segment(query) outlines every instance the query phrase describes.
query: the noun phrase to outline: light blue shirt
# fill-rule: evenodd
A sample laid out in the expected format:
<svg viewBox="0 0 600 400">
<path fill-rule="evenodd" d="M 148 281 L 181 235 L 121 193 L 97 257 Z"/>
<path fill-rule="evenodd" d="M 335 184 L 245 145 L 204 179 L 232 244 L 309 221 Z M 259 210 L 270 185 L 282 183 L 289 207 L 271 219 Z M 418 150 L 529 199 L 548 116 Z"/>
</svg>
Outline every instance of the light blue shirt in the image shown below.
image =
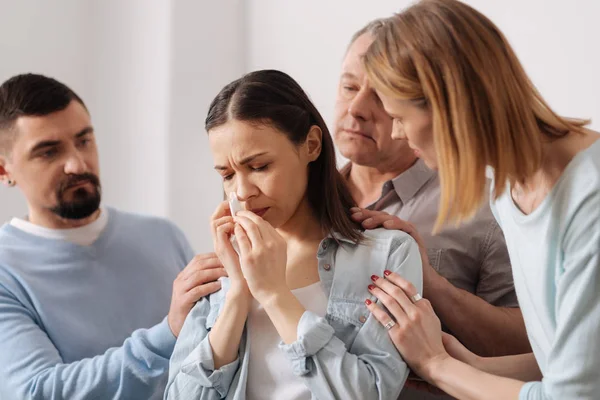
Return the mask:
<svg viewBox="0 0 600 400">
<path fill-rule="evenodd" d="M 387 331 L 369 312 L 364 302 L 368 297 L 375 301 L 367 289 L 372 274 L 382 277 L 386 268 L 410 280 L 422 294 L 422 266 L 418 247 L 411 237 L 401 231 L 374 230 L 365 232 L 365 241 L 358 245 L 342 238 L 339 245 L 330 237 L 321 242 L 317 255 L 320 280 L 328 301 L 325 319 L 307 311 L 303 314 L 298 325 L 298 341 L 288 345 L 281 343 L 279 347 L 289 362 L 294 372 L 306 385 L 314 399 L 396 399 L 405 383 L 409 370 L 391 341 Z M 228 283 L 224 281 L 223 289 L 198 303 L 187 318 L 174 350 L 165 398 L 170 400 L 207 399 L 245 399 L 249 358 L 251 354 L 245 329 L 237 360 L 216 370 L 208 335 L 223 306 Z"/>
<path fill-rule="evenodd" d="M 28 233 L 8 224 L 0 228 L 0 399 L 70 399 L 154 399 L 162 397 L 168 374 L 168 363 L 176 340 L 165 319 L 169 309 L 173 279 L 194 255 L 184 235 L 173 224 L 161 219 L 136 216 L 109 209 L 108 223 L 96 241 L 91 246 L 82 246 L 67 241 L 45 238 Z"/>
<path fill-rule="evenodd" d="M 511 260 L 516 291 L 534 353 L 544 377 L 542 382 L 530 382 L 523 387 L 520 394 L 521 400 L 548 399 L 600 399 L 600 141 L 596 141 L 591 147 L 580 153 L 571 161 L 556 184 L 537 209 L 528 215 L 523 214 L 514 203 L 508 190 L 491 206 L 504 232 Z"/>
</svg>

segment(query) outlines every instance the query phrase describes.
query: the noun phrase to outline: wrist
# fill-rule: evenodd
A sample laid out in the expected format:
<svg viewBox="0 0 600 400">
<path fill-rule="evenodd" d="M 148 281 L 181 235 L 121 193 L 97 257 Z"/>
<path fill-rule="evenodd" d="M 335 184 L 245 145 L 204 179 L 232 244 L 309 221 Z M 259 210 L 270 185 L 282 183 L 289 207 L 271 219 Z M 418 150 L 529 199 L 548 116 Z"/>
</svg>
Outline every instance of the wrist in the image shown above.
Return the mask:
<svg viewBox="0 0 600 400">
<path fill-rule="evenodd" d="M 490 358 L 484 357 L 482 357 L 478 355 L 474 354 L 472 358 L 472 359 L 469 360 L 468 364 L 477 369 L 481 371 L 487 371 L 487 363 L 489 359 Z"/>
<path fill-rule="evenodd" d="M 253 298 L 250 292 L 247 287 L 248 286 L 242 285 L 238 285 L 232 284 L 227 292 L 225 297 L 226 301 L 230 301 L 243 306 L 249 306 Z"/>
<path fill-rule="evenodd" d="M 257 296 L 257 300 L 265 309 L 268 308 L 275 307 L 279 304 L 285 303 L 291 296 L 295 299 L 295 297 L 289 288 L 285 287 L 277 290 L 265 293 L 258 297 Z"/>
<path fill-rule="evenodd" d="M 423 370 L 422 377 L 432 384 L 438 386 L 437 384 L 443 377 L 445 372 L 453 361 L 457 361 L 446 353 L 435 358 L 428 363 Z"/>
</svg>

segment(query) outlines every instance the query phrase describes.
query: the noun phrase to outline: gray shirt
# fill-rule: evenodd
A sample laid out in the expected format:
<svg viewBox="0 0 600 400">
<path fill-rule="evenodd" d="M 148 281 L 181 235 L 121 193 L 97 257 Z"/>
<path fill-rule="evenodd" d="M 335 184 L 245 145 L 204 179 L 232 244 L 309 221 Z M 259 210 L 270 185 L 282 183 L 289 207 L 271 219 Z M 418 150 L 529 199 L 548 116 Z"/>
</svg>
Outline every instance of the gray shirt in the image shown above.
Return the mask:
<svg viewBox="0 0 600 400">
<path fill-rule="evenodd" d="M 424 239 L 431 265 L 440 274 L 455 286 L 476 295 L 494 306 L 518 307 L 508 252 L 503 234 L 490 209 L 488 198 L 471 221 L 464 223 L 457 227 L 448 226 L 436 235 L 431 234 L 437 217 L 441 191 L 438 174 L 427 167 L 422 160 L 418 160 L 411 168 L 384 184 L 380 198 L 366 208 L 373 210 L 387 212 L 413 224 Z M 347 176 L 350 171 L 350 164 L 341 171 Z"/>
<path fill-rule="evenodd" d="M 441 191 L 438 174 L 427 167 L 422 160 L 418 160 L 411 168 L 384 184 L 380 198 L 366 208 L 373 210 L 387 212 L 411 223 L 415 226 L 424 240 L 432 267 L 442 276 L 455 286 L 476 295 L 494 306 L 511 307 L 518 307 L 513 281 L 511 265 L 503 234 L 490 209 L 488 198 L 473 219 L 457 227 L 451 226 L 445 228 L 434 236 L 432 232 L 438 213 Z M 451 397 L 434 395 L 406 388 L 401 393 L 400 400 L 413 400 L 446 399 Z M 351 163 L 342 169 L 342 173 L 347 177 L 350 171 Z"/>
</svg>

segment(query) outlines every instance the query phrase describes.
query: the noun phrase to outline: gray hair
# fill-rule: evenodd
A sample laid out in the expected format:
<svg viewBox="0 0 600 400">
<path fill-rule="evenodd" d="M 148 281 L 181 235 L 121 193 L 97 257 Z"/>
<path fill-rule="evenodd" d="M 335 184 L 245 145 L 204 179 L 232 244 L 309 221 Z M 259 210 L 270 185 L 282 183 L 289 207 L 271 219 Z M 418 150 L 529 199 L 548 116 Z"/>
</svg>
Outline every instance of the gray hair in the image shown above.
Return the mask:
<svg viewBox="0 0 600 400">
<path fill-rule="evenodd" d="M 386 24 L 388 18 L 380 18 L 371 21 L 366 25 L 358 31 L 354 33 L 349 44 L 348 43 L 347 49 L 349 49 L 356 40 L 363 35 L 367 33 L 374 37 L 378 34 L 378 33 Z"/>
</svg>

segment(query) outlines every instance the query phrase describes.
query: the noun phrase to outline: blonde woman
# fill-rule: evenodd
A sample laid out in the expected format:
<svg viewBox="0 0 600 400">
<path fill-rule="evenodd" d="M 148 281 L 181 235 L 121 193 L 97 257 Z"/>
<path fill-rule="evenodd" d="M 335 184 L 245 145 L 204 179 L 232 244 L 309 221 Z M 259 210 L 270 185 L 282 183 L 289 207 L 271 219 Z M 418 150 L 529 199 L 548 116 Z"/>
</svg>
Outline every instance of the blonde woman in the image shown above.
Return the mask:
<svg viewBox="0 0 600 400">
<path fill-rule="evenodd" d="M 533 350 L 532 354 L 494 358 L 481 358 L 470 352 L 452 337 L 441 335 L 440 323 L 428 301 L 423 299 L 412 285 L 394 274 L 376 282 L 372 292 L 391 313 L 397 322 L 389 333 L 401 354 L 414 371 L 449 394 L 460 399 L 596 399 L 600 398 L 600 216 L 600 145 L 599 134 L 586 128 L 587 121 L 564 118 L 555 113 L 536 90 L 504 36 L 490 20 L 469 6 L 454 0 L 424 0 L 389 19 L 363 58 L 367 73 L 386 110 L 394 119 L 393 139 L 406 140 L 430 168 L 439 168 L 442 192 L 437 229 L 445 222 L 458 222 L 469 218 L 485 197 L 486 175 L 492 177 L 492 209 L 504 232 L 511 259 L 516 290 Z M 411 227 L 394 217 L 357 210 L 354 218 L 367 227 L 379 225 L 411 231 Z M 389 316 L 379 313 L 375 314 L 383 325 L 388 323 Z M 376 312 L 374 303 L 368 307 Z"/>
</svg>

